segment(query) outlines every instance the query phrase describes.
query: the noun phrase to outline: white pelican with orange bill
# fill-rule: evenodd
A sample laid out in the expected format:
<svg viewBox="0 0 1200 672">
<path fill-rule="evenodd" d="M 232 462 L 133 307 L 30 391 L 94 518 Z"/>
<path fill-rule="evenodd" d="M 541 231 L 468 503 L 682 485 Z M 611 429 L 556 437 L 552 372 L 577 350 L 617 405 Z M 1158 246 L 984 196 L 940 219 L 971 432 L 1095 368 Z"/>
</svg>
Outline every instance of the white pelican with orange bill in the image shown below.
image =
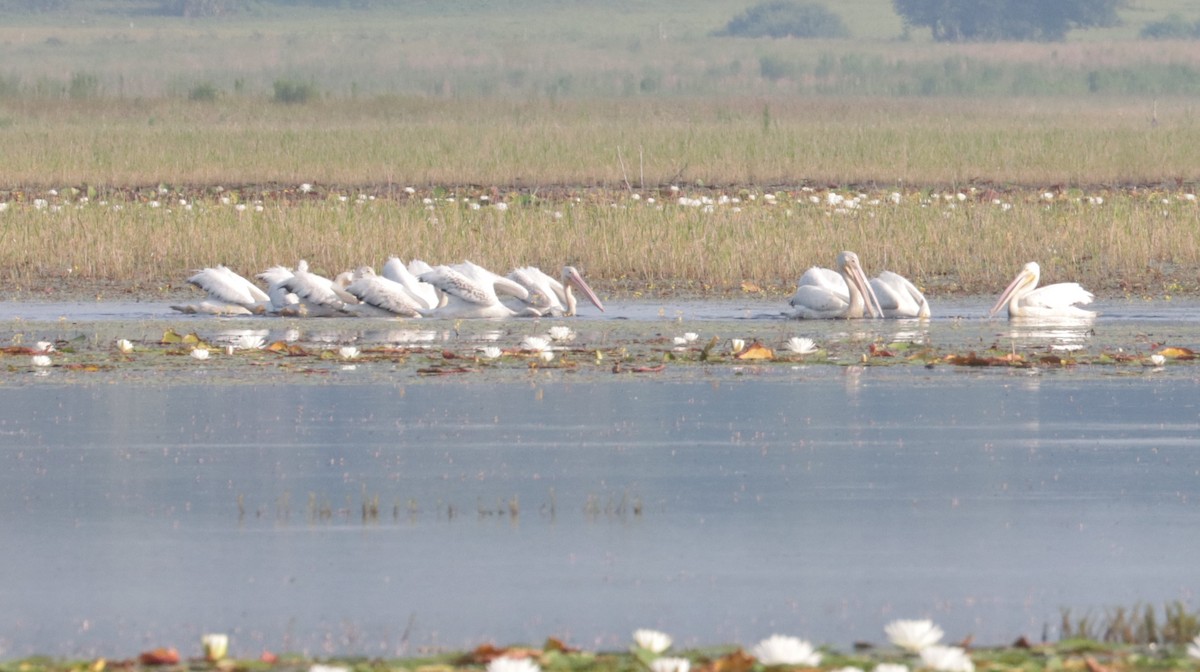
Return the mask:
<svg viewBox="0 0 1200 672">
<path fill-rule="evenodd" d="M 1090 304 L 1094 299 L 1094 295 L 1081 287 L 1078 283 L 1059 283 L 1037 288 L 1040 278 L 1040 266 L 1035 262 L 1028 262 L 1004 291 L 989 312 L 989 317 L 993 316 L 1006 306 L 1010 318 L 1058 318 L 1089 319 L 1095 316 L 1095 312 L 1079 308 L 1077 304 Z"/>
<path fill-rule="evenodd" d="M 789 302 L 792 310 L 785 314 L 794 319 L 856 319 L 866 317 L 882 317 L 883 313 L 878 299 L 861 266 L 857 255 L 850 251 L 842 251 L 837 258 L 838 271 L 815 267 L 808 269 L 800 278 L 797 289 Z"/>
</svg>

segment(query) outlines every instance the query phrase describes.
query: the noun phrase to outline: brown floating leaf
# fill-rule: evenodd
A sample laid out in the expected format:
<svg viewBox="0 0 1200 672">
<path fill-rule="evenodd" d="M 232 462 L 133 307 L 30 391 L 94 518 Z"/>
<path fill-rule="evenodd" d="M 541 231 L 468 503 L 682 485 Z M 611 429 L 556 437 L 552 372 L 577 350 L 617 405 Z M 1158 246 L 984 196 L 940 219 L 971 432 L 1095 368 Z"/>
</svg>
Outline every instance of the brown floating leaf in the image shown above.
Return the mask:
<svg viewBox="0 0 1200 672">
<path fill-rule="evenodd" d="M 443 359 L 449 360 L 458 358 L 458 355 L 453 352 L 449 350 L 444 349 L 441 354 L 442 354 Z"/>
<path fill-rule="evenodd" d="M 894 357 L 895 355 L 885 347 L 881 347 L 874 343 L 869 344 L 869 355 L 876 357 Z"/>
<path fill-rule="evenodd" d="M 1156 353 L 1168 358 L 1183 360 L 1188 360 L 1195 359 L 1196 355 L 1195 352 L 1187 348 L 1174 346 L 1164 348 Z"/>
<path fill-rule="evenodd" d="M 548 652 L 553 651 L 564 653 L 573 653 L 578 652 L 581 650 L 576 647 L 570 647 L 561 640 L 554 637 L 548 637 L 543 646 L 543 650 Z"/>
<path fill-rule="evenodd" d="M 507 647 L 501 648 L 489 643 L 480 645 L 472 651 L 464 655 L 462 659 L 463 663 L 486 664 L 497 658 L 536 658 L 542 654 L 540 650 L 523 647 Z"/>
<path fill-rule="evenodd" d="M 769 360 L 774 358 L 774 354 L 772 350 L 764 346 L 760 342 L 756 341 L 749 345 L 741 352 L 735 355 L 735 359 L 742 360 Z"/>
<path fill-rule="evenodd" d="M 160 648 L 144 652 L 139 655 L 139 662 L 144 665 L 158 666 L 163 665 L 174 665 L 180 663 L 180 656 L 177 650 L 173 648 Z"/>
<path fill-rule="evenodd" d="M 749 672 L 753 667 L 756 661 L 754 657 L 750 655 L 741 649 L 735 651 L 715 660 L 701 668 L 704 672 Z"/>
</svg>

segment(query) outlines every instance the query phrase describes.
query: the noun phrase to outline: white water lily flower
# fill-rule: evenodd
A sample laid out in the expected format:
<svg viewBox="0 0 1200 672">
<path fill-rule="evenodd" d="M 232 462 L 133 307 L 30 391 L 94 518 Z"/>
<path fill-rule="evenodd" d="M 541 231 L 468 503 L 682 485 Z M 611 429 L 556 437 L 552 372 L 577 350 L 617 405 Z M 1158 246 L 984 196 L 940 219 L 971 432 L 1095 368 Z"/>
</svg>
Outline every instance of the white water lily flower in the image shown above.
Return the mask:
<svg viewBox="0 0 1200 672">
<path fill-rule="evenodd" d="M 132 352 L 134 346 L 133 346 L 132 342 L 126 339 L 120 339 L 116 341 L 116 346 L 119 351 L 126 354 Z"/>
<path fill-rule="evenodd" d="M 674 337 L 673 341 L 677 345 L 685 345 L 696 341 L 699 337 L 697 333 L 693 332 L 687 332 L 680 336 Z"/>
<path fill-rule="evenodd" d="M 1166 360 L 1164 355 L 1158 354 L 1152 354 L 1150 357 L 1151 362 L 1156 366 L 1163 366 Z"/>
<path fill-rule="evenodd" d="M 49 341 L 38 341 L 36 344 L 36 349 L 44 353 L 54 351 L 54 346 L 53 342 Z"/>
<path fill-rule="evenodd" d="M 532 660 L 528 658 L 517 658 L 502 656 L 493 659 L 487 666 L 487 672 L 540 672 L 540 666 Z"/>
<path fill-rule="evenodd" d="M 534 352 L 541 352 L 546 350 L 549 348 L 550 342 L 548 338 L 539 336 L 529 336 L 524 338 L 521 344 L 521 349 L 524 350 Z"/>
<path fill-rule="evenodd" d="M 313 190 L 313 185 L 309 183 L 302 183 L 299 187 L 299 191 L 303 193 L 309 193 Z"/>
<path fill-rule="evenodd" d="M 888 663 L 879 663 L 873 670 L 873 672 L 910 672 L 907 666 L 902 664 Z"/>
<path fill-rule="evenodd" d="M 672 638 L 664 632 L 648 629 L 639 629 L 634 631 L 633 636 L 634 641 L 637 647 L 658 654 L 662 653 L 671 647 L 672 643 Z"/>
<path fill-rule="evenodd" d="M 555 357 L 554 352 L 547 350 L 543 350 L 538 353 L 538 357 L 544 362 L 548 362 L 552 361 Z"/>
<path fill-rule="evenodd" d="M 942 645 L 934 645 L 920 649 L 920 656 L 924 665 L 939 672 L 974 672 L 975 667 L 972 660 L 962 648 Z"/>
<path fill-rule="evenodd" d="M 562 325 L 551 326 L 549 330 L 549 335 L 552 340 L 557 341 L 565 341 L 572 340 L 576 335 L 570 327 Z"/>
<path fill-rule="evenodd" d="M 650 663 L 651 672 L 689 672 L 690 668 L 690 662 L 688 659 L 676 657 L 662 657 L 656 659 Z"/>
<path fill-rule="evenodd" d="M 354 346 L 341 346 L 338 350 L 338 355 L 343 359 L 356 359 L 360 354 L 360 350 Z"/>
<path fill-rule="evenodd" d="M 820 664 L 821 654 L 817 653 L 810 642 L 794 637 L 775 634 L 761 641 L 753 647 L 750 653 L 764 666 L 793 665 L 816 666 Z"/>
<path fill-rule="evenodd" d="M 500 357 L 502 353 L 501 348 L 494 346 L 486 346 L 480 349 L 480 357 L 484 359 L 496 359 Z"/>
<path fill-rule="evenodd" d="M 44 367 L 51 366 L 52 362 L 51 358 L 48 355 L 40 354 L 31 356 L 31 362 L 34 367 Z"/>
<path fill-rule="evenodd" d="M 201 642 L 206 660 L 213 662 L 221 660 L 226 656 L 228 648 L 228 636 L 224 634 L 211 633 L 213 634 L 206 634 L 201 637 Z"/>
<path fill-rule="evenodd" d="M 210 352 L 205 348 L 195 348 L 190 352 L 190 356 L 194 359 L 199 360 L 205 360 L 209 358 Z"/>
<path fill-rule="evenodd" d="M 810 354 L 818 349 L 812 339 L 801 337 L 791 337 L 785 345 L 786 350 L 792 353 L 801 355 Z"/>
<path fill-rule="evenodd" d="M 309 667 L 309 672 L 350 672 L 349 667 L 320 664 L 315 664 Z"/>
<path fill-rule="evenodd" d="M 731 352 L 735 354 L 740 352 L 745 349 L 745 343 L 744 339 L 733 338 L 730 343 Z"/>
<path fill-rule="evenodd" d="M 930 620 L 926 619 L 916 620 L 902 620 L 892 621 L 884 627 L 885 634 L 894 645 L 911 652 L 918 653 L 925 648 L 937 644 L 944 635 L 943 631 Z"/>
</svg>

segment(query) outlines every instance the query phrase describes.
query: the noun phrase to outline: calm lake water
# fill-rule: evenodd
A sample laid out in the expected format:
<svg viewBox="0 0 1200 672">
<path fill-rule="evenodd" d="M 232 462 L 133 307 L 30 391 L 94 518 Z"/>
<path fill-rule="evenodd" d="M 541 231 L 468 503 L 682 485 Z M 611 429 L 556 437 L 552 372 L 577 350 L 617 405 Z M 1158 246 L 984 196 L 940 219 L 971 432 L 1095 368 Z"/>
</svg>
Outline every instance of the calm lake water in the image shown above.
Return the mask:
<svg viewBox="0 0 1200 672">
<path fill-rule="evenodd" d="M 154 377 L 84 379 L 9 373 L 0 388 L 0 531 L 10 551 L 0 587 L 0 658 L 35 654 L 128 657 L 149 646 L 176 646 L 194 656 L 203 632 L 229 632 L 234 655 L 252 656 L 261 650 L 388 656 L 493 643 L 538 642 L 551 635 L 588 648 L 625 648 L 634 627 L 654 627 L 672 633 L 681 645 L 747 643 L 779 631 L 846 649 L 856 640 L 881 642 L 883 624 L 896 618 L 933 617 L 954 641 L 970 634 L 984 644 L 1057 637 L 1061 608 L 1098 615 L 1106 608 L 1181 600 L 1196 609 L 1195 559 L 1200 549 L 1200 369 L 1181 363 L 1156 372 L 1126 374 L 836 366 L 720 367 L 679 377 L 573 377 L 564 374 L 400 380 L 353 371 L 312 384 L 285 385 Z M 1200 340 L 1193 304 L 1123 304 L 1085 329 L 1041 329 L 1015 334 L 1006 322 L 983 324 L 978 306 L 964 301 L 919 330 L 920 338 L 967 343 L 1000 337 L 1067 344 L 1137 344 L 1147 338 L 1195 347 Z M 761 317 L 770 310 L 706 304 L 646 305 L 574 324 L 582 336 L 691 330 L 834 338 L 846 324 L 799 325 Z M 0 305 L 6 331 L 27 338 L 160 328 L 161 312 L 92 306 L 95 316 L 56 320 L 65 307 Z M 211 324 L 167 317 L 186 328 Z"/>
</svg>

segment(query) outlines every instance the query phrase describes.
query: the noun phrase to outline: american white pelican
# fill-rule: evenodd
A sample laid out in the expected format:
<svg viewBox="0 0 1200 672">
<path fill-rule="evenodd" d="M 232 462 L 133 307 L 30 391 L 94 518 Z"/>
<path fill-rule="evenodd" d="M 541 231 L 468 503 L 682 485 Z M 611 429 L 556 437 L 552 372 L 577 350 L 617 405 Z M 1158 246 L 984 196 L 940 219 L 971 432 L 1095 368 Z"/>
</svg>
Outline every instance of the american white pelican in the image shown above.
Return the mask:
<svg viewBox="0 0 1200 672">
<path fill-rule="evenodd" d="M 1084 289 L 1077 283 L 1059 283 L 1037 288 L 1040 278 L 1040 266 L 1035 262 L 1028 262 L 1004 291 L 989 312 L 989 317 L 994 315 L 1007 305 L 1009 317 L 1089 319 L 1095 317 L 1095 312 L 1080 308 L 1075 304 L 1090 304 L 1094 299 L 1094 295 Z"/>
<path fill-rule="evenodd" d="M 417 274 L 404 265 L 401 260 L 393 256 L 388 259 L 382 269 L 381 275 L 385 278 L 400 284 L 424 309 L 431 309 L 437 306 L 438 298 L 436 287 L 418 280 Z M 429 265 L 414 259 L 413 264 L 421 264 L 415 267 L 422 273 L 432 270 Z"/>
<path fill-rule="evenodd" d="M 564 266 L 562 270 L 561 281 L 547 274 L 535 267 L 521 267 L 510 272 L 507 277 L 525 287 L 530 292 L 526 304 L 542 316 L 563 317 L 576 315 L 577 302 L 572 288 L 578 288 L 588 300 L 602 312 L 605 310 L 599 299 L 574 266 Z"/>
<path fill-rule="evenodd" d="M 861 318 L 867 313 L 872 317 L 882 317 L 882 312 L 878 300 L 862 269 L 855 252 L 843 251 L 837 257 L 838 272 L 818 267 L 809 268 L 800 278 L 797 289 L 789 302 L 793 309 L 788 315 L 793 318 L 804 319 Z"/>
<path fill-rule="evenodd" d="M 519 313 L 501 302 L 500 295 L 511 296 L 525 302 L 529 297 L 529 292 L 518 283 L 480 267 L 468 261 L 454 266 L 438 266 L 418 276 L 418 280 L 434 285 L 441 293 L 440 305 L 430 313 L 433 317 L 454 318 L 482 318 L 511 317 Z"/>
<path fill-rule="evenodd" d="M 275 267 L 259 275 L 260 279 L 269 274 L 275 278 L 268 291 L 272 298 L 273 304 L 277 299 L 284 304 L 281 313 L 312 317 L 335 316 L 346 316 L 356 314 L 353 306 L 359 303 L 357 298 L 350 294 L 339 284 L 328 278 L 309 272 L 307 261 L 300 260 L 290 276 L 285 276 L 287 270 L 280 267 Z M 287 295 L 295 295 L 294 303 Z"/>
<path fill-rule="evenodd" d="M 371 267 L 365 266 L 356 270 L 354 279 L 346 288 L 346 292 L 354 296 L 361 302 L 355 312 L 362 314 L 371 314 L 410 317 L 421 317 L 423 311 L 429 310 L 429 306 L 413 297 L 404 285 L 386 277 L 376 275 Z"/>
<path fill-rule="evenodd" d="M 884 271 L 878 277 L 871 279 L 870 284 L 877 298 L 884 317 L 891 318 L 913 318 L 928 319 L 931 314 L 929 305 L 926 299 L 919 289 L 903 276 L 890 271 Z"/>
<path fill-rule="evenodd" d="M 270 297 L 252 282 L 222 265 L 203 269 L 188 278 L 188 282 L 205 291 L 208 295 L 206 299 L 197 304 L 170 306 L 176 310 L 186 313 L 197 313 L 217 315 L 243 315 L 262 314 L 270 304 Z"/>
</svg>

